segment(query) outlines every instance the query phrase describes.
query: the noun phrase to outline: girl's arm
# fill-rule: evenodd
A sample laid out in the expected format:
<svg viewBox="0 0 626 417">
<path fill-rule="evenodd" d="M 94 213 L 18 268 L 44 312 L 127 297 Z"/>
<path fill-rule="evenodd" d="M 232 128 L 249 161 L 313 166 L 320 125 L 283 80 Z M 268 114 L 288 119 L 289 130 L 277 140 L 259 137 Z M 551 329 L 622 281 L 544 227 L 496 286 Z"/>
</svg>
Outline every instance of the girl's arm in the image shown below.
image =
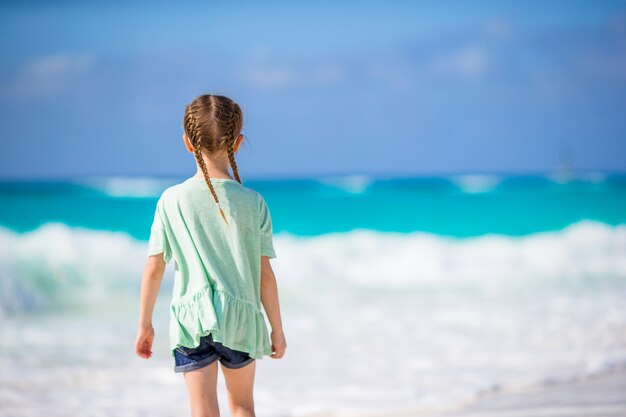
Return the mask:
<svg viewBox="0 0 626 417">
<path fill-rule="evenodd" d="M 154 307 L 160 288 L 166 264 L 163 258 L 163 253 L 147 257 L 142 278 L 139 316 L 138 325 L 138 333 L 135 345 L 136 352 L 140 357 L 149 358 L 152 353 L 151 349 L 154 336 L 154 331 L 152 325 L 152 316 Z"/>
<path fill-rule="evenodd" d="M 277 283 L 268 256 L 261 256 L 261 300 L 272 328 L 271 334 L 272 344 L 272 349 L 274 353 L 270 357 L 277 358 L 281 358 L 284 354 L 286 347 L 286 343 L 283 330 L 278 296 Z"/>
</svg>

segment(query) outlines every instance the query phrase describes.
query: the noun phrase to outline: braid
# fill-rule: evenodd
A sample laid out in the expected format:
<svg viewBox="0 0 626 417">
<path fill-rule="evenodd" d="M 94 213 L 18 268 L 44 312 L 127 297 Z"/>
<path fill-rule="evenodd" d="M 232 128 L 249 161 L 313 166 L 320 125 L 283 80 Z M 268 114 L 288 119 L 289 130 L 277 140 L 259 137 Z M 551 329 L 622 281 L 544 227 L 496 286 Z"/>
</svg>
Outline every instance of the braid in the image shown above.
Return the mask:
<svg viewBox="0 0 626 417">
<path fill-rule="evenodd" d="M 235 161 L 234 150 L 234 143 L 238 136 L 240 128 L 239 124 L 238 124 L 240 112 L 239 106 L 235 103 L 231 101 L 230 115 L 227 119 L 225 128 L 226 134 L 227 151 L 230 164 L 234 175 L 237 181 L 241 183 L 237 165 Z"/>
<path fill-rule="evenodd" d="M 227 224 L 229 224 L 220 205 L 218 197 L 211 182 L 206 165 L 201 153 L 202 144 L 200 131 L 197 127 L 196 120 L 192 108 L 188 105 L 188 110 L 186 124 L 188 128 L 194 148 L 194 155 L 203 173 L 205 180 L 208 185 L 210 190 L 219 209 L 222 217 Z"/>
<path fill-rule="evenodd" d="M 237 166 L 235 160 L 233 147 L 232 146 L 228 148 L 228 156 L 233 173 L 236 179 L 241 184 L 241 180 L 239 175 Z"/>
</svg>

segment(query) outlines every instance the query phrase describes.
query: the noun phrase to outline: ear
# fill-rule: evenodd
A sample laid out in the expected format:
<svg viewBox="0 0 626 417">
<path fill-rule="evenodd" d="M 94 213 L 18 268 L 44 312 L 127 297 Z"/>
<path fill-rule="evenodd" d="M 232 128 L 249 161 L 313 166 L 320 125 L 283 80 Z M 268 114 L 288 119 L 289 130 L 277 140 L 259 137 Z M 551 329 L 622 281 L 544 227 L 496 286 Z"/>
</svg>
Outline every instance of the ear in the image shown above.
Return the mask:
<svg viewBox="0 0 626 417">
<path fill-rule="evenodd" d="M 188 152 L 193 153 L 194 151 L 194 149 L 189 140 L 189 139 L 185 133 L 183 133 L 183 139 L 185 146 L 188 151 Z"/>
<path fill-rule="evenodd" d="M 243 141 L 244 136 L 241 133 L 235 141 L 235 143 L 233 149 L 235 153 L 237 152 L 240 146 Z"/>
</svg>

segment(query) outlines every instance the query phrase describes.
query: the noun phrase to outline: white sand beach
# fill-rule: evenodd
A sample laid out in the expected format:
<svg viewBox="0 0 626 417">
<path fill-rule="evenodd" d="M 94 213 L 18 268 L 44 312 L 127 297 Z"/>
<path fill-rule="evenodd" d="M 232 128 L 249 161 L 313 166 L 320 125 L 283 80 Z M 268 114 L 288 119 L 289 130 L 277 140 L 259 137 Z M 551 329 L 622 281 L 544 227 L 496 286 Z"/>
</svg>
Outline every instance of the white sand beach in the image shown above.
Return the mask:
<svg viewBox="0 0 626 417">
<path fill-rule="evenodd" d="M 521 389 L 512 392 L 488 394 L 457 412 L 445 413 L 445 417 L 493 417 L 575 417 L 626 416 L 626 370 L 619 370 L 611 373 L 587 377 L 583 379 L 541 387 Z"/>
<path fill-rule="evenodd" d="M 391 409 L 386 412 L 356 413 L 344 412 L 322 414 L 326 417 L 346 417 L 350 416 L 369 417 L 619 417 L 626 416 L 626 369 L 620 369 L 611 372 L 568 381 L 532 387 L 523 387 L 503 391 L 493 390 L 461 406 L 453 406 L 446 410 L 442 407 L 430 409 Z"/>
</svg>

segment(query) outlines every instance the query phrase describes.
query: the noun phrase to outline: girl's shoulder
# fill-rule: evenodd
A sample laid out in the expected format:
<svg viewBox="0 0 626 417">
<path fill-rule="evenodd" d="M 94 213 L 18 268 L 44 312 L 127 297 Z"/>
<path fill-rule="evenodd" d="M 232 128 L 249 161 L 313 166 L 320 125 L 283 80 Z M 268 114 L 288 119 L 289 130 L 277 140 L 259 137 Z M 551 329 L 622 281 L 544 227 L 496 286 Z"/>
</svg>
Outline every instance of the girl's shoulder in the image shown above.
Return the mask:
<svg viewBox="0 0 626 417">
<path fill-rule="evenodd" d="M 175 202 L 179 200 L 181 195 L 185 191 L 184 182 L 171 185 L 162 190 L 157 202 L 157 206 L 161 206 Z"/>
<path fill-rule="evenodd" d="M 189 198 L 195 196 L 199 193 L 205 194 L 210 192 L 206 183 L 195 181 L 186 180 L 179 183 L 169 186 L 162 191 L 159 200 L 159 204 L 167 203 L 172 204 Z M 238 200 L 241 203 L 247 203 L 259 207 L 265 202 L 260 192 L 255 189 L 237 182 L 228 182 L 226 183 L 217 183 L 215 190 L 219 193 L 227 193 L 230 201 Z"/>
</svg>

